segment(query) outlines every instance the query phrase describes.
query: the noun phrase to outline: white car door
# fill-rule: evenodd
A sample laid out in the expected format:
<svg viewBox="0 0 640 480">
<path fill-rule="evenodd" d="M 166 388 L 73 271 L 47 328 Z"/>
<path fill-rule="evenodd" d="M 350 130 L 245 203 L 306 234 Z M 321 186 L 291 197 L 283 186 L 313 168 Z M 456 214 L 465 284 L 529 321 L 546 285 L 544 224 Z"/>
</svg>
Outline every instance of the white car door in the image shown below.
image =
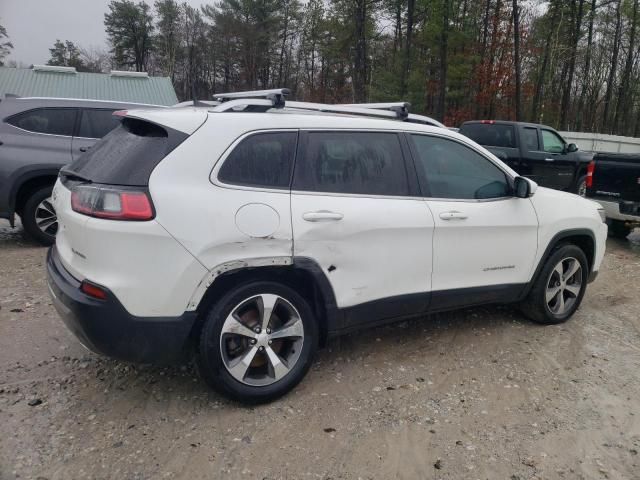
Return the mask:
<svg viewBox="0 0 640 480">
<path fill-rule="evenodd" d="M 393 132 L 312 131 L 301 132 L 291 197 L 291 206 L 295 257 L 307 257 L 316 261 L 325 273 L 334 291 L 337 306 L 343 309 L 353 307 L 345 323 L 371 322 L 391 316 L 423 312 L 427 309 L 431 280 L 431 254 L 434 223 L 431 213 L 417 193 L 417 178 L 408 176 L 409 153 L 403 135 Z"/>
<path fill-rule="evenodd" d="M 421 187 L 435 221 L 433 250 L 432 297 L 432 310 L 491 301 L 507 301 L 515 299 L 529 280 L 537 248 L 538 220 L 530 199 L 512 197 L 509 178 L 503 169 L 479 151 L 460 141 L 435 135 L 409 134 L 409 138 L 413 151 Z"/>
</svg>

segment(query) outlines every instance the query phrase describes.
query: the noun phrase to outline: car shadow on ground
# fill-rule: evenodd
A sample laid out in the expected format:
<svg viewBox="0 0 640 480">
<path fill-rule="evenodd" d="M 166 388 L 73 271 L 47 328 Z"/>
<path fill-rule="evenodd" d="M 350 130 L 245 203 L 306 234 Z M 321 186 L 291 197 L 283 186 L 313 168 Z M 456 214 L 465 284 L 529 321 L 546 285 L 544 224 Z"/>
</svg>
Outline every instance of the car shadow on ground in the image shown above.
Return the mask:
<svg viewBox="0 0 640 480">
<path fill-rule="evenodd" d="M 309 373 L 302 383 L 280 401 L 288 404 L 302 402 L 319 393 L 337 374 L 347 382 L 357 383 L 363 369 L 370 369 L 369 374 L 374 374 L 381 368 L 393 367 L 414 369 L 418 365 L 431 361 L 443 364 L 456 361 L 462 351 L 474 348 L 487 335 L 502 335 L 501 331 L 514 328 L 532 330 L 542 327 L 532 323 L 511 306 L 485 306 L 432 315 L 356 332 L 329 340 L 319 352 Z M 241 404 L 226 399 L 210 389 L 198 374 L 195 361 L 170 366 L 136 365 L 105 358 L 88 352 L 84 357 L 55 359 L 62 362 L 60 373 L 69 389 L 78 384 L 88 387 L 80 396 L 92 401 L 99 397 L 107 404 L 113 402 L 131 405 L 153 403 L 160 409 L 168 409 L 188 399 L 193 407 L 200 410 L 245 408 Z"/>
</svg>

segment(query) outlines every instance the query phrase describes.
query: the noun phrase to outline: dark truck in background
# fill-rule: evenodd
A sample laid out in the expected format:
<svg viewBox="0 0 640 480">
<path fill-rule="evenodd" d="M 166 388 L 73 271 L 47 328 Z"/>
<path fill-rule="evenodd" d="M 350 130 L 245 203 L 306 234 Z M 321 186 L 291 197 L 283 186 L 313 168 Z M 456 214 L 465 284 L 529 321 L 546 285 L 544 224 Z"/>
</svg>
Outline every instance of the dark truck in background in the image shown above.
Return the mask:
<svg viewBox="0 0 640 480">
<path fill-rule="evenodd" d="M 609 233 L 614 236 L 624 238 L 636 227 L 640 227 L 640 154 L 598 153 L 588 167 L 586 186 L 586 196 L 602 205 L 606 213 L 609 225 Z"/>
<path fill-rule="evenodd" d="M 567 142 L 553 129 L 544 125 L 507 121 L 482 120 L 465 122 L 461 126 L 459 132 L 485 147 L 519 174 L 533 180 L 542 186 L 575 193 L 584 196 L 586 192 L 587 167 L 593 158 L 593 153 L 579 151 L 575 144 Z"/>
</svg>

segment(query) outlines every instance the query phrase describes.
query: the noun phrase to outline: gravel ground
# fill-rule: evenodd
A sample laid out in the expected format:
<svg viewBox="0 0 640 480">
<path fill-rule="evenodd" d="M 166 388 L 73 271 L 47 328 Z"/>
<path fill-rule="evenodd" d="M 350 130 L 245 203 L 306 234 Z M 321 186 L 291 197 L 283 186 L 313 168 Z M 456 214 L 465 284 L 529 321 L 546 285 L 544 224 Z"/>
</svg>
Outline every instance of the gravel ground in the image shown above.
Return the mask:
<svg viewBox="0 0 640 480">
<path fill-rule="evenodd" d="M 484 479 L 640 479 L 640 236 L 637 231 L 630 241 L 610 240 L 599 278 L 590 286 L 580 311 L 565 325 L 544 327 L 532 324 L 508 306 L 469 309 L 376 329 L 334 340 L 320 355 L 305 380 L 287 397 L 266 406 L 250 408 L 231 403 L 208 390 L 189 364 L 170 368 L 128 365 L 86 352 L 60 322 L 49 299 L 43 270 L 46 250 L 25 239 L 20 229 L 11 230 L 2 223 L 0 235 L 0 479 L 139 479 L 156 478 L 367 479 L 371 478 Z"/>
</svg>

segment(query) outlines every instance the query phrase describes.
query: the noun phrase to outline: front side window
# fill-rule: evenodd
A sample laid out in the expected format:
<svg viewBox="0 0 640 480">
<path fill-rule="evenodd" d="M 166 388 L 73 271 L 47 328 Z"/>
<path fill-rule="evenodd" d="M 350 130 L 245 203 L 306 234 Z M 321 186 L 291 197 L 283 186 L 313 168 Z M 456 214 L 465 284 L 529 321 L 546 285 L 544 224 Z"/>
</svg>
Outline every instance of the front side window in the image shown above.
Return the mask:
<svg viewBox="0 0 640 480">
<path fill-rule="evenodd" d="M 219 171 L 218 178 L 223 183 L 246 186 L 284 189 L 289 188 L 292 168 L 296 150 L 297 132 L 269 132 L 251 135 L 240 142 L 228 156 Z"/>
<path fill-rule="evenodd" d="M 544 130 L 541 130 L 544 149 L 545 152 L 554 153 L 564 153 L 564 143 L 558 135 L 551 131 L 542 129 Z"/>
<path fill-rule="evenodd" d="M 422 190 L 425 196 L 436 198 L 461 199 L 485 199 L 509 196 L 510 190 L 506 175 L 503 171 L 486 158 L 468 147 L 455 141 L 439 137 L 411 134 L 417 156 L 417 168 Z"/>
<path fill-rule="evenodd" d="M 297 160 L 293 190 L 299 190 L 334 193 L 401 196 L 408 195 L 409 189 L 404 159 L 398 135 L 394 133 L 374 132 L 308 132 L 302 157 Z"/>
<path fill-rule="evenodd" d="M 118 126 L 121 118 L 113 116 L 113 110 L 91 109 L 83 109 L 81 115 L 80 124 L 78 134 L 79 137 L 92 138 L 101 138 Z"/>
<path fill-rule="evenodd" d="M 45 108 L 41 109 L 35 109 L 12 116 L 6 122 L 24 130 L 36 133 L 40 133 L 67 136 L 72 136 L 76 117 L 76 110 L 67 108 Z"/>
</svg>

